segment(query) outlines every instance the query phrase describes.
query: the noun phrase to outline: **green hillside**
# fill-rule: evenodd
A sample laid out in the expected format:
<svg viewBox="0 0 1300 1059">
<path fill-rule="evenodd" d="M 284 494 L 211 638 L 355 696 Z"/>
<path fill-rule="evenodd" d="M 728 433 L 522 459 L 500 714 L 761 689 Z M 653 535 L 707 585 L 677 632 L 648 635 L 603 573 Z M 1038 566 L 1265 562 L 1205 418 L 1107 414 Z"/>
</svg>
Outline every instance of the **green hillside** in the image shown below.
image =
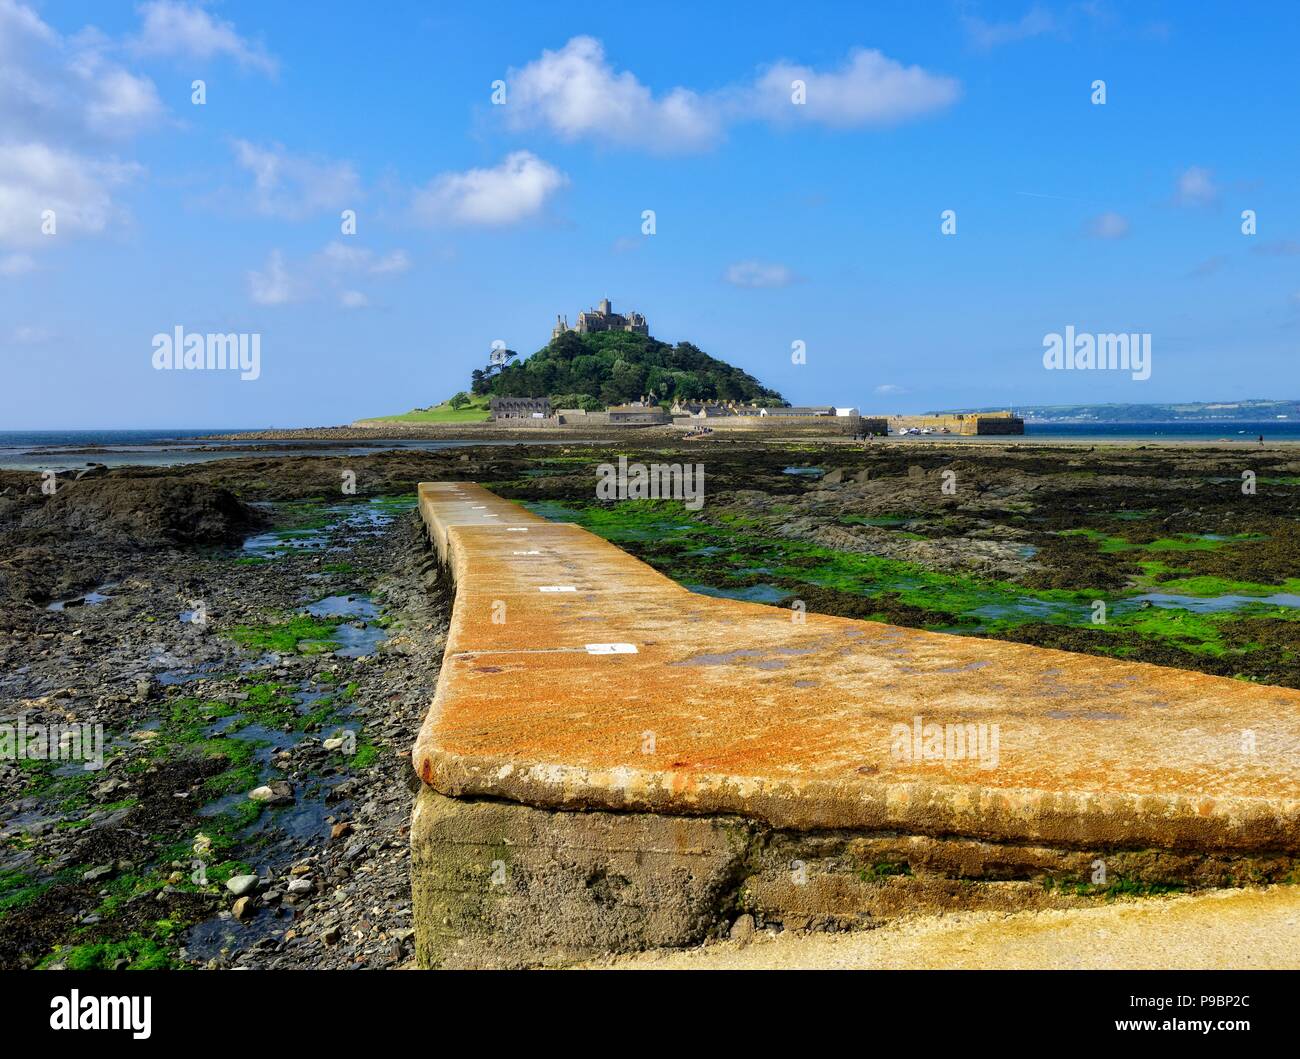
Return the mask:
<svg viewBox="0 0 1300 1059">
<path fill-rule="evenodd" d="M 359 421 L 362 424 L 378 422 L 391 423 L 426 424 L 448 423 L 452 424 L 478 422 L 484 422 L 489 418 L 488 405 L 488 398 L 465 394 L 461 396 L 468 402 L 462 405 L 460 401 L 456 401 L 457 407 L 451 406 L 455 398 L 427 408 L 418 408 L 402 414 L 377 417 Z"/>
<path fill-rule="evenodd" d="M 661 404 L 675 400 L 711 400 L 784 404 L 782 397 L 743 371 L 709 355 L 687 341 L 671 345 L 645 335 L 619 331 L 581 334 L 569 331 L 524 360 L 473 371 L 472 391 L 475 396 L 551 397 L 553 406 L 595 409 L 636 400 L 652 392 Z"/>
</svg>

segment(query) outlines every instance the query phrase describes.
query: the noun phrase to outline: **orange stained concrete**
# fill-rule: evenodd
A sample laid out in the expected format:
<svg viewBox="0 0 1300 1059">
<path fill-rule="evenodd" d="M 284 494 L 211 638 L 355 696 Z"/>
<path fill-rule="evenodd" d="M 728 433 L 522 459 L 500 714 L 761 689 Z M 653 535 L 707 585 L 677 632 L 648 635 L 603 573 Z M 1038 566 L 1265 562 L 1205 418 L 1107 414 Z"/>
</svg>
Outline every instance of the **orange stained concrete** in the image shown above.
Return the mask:
<svg viewBox="0 0 1300 1059">
<path fill-rule="evenodd" d="M 580 526 L 547 522 L 471 483 L 421 484 L 420 513 L 456 584 L 456 600 L 436 695 L 412 758 L 425 783 L 447 795 L 499 797 L 541 807 L 630 809 L 687 814 L 738 814 L 782 829 L 855 828 L 1094 846 L 1300 850 L 1300 692 L 1148 665 L 813 614 L 693 594 Z"/>
</svg>

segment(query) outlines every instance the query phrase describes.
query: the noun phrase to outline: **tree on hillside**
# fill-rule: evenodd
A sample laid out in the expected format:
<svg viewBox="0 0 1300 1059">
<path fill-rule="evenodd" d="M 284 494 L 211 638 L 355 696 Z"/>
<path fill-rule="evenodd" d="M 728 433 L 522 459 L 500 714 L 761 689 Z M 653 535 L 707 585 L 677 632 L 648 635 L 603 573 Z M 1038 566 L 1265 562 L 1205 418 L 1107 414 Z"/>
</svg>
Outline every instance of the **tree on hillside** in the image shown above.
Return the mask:
<svg viewBox="0 0 1300 1059">
<path fill-rule="evenodd" d="M 607 405 L 631 402 L 653 390 L 657 399 L 669 403 L 676 399 L 756 401 L 773 404 L 785 403 L 778 393 L 765 387 L 747 373 L 709 355 L 687 341 L 672 346 L 645 335 L 628 332 L 570 333 L 566 332 L 523 361 L 494 364 L 471 373 L 473 394 L 521 397 L 570 397 L 581 394 Z"/>
</svg>

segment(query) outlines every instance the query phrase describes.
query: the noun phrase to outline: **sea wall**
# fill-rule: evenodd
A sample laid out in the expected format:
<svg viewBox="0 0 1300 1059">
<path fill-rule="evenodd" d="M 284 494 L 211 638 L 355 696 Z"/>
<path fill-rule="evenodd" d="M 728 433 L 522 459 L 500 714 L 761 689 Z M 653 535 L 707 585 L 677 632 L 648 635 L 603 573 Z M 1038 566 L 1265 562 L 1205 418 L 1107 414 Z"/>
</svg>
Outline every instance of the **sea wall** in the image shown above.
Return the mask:
<svg viewBox="0 0 1300 1059">
<path fill-rule="evenodd" d="M 1300 692 L 1109 659 L 694 595 L 609 543 L 575 526 L 549 522 L 470 483 L 421 485 L 420 512 L 456 598 L 436 693 L 411 755 L 421 786 L 411 821 L 412 879 L 418 959 L 425 966 L 561 965 L 602 953 L 696 942 L 744 915 L 791 929 L 868 926 L 906 912 L 972 908 L 1067 907 L 1111 894 L 1295 879 L 1300 837 Z"/>
</svg>

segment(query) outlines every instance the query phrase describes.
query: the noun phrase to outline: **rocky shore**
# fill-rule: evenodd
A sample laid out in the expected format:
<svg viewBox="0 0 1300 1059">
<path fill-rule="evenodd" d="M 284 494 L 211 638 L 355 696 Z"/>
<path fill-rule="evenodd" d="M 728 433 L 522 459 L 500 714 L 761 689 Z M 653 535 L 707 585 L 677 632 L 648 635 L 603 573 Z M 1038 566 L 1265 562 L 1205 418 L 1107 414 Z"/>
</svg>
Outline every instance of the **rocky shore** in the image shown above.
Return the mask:
<svg viewBox="0 0 1300 1059">
<path fill-rule="evenodd" d="M 776 446 L 736 438 L 684 444 L 639 433 L 619 448 L 632 461 L 704 464 L 705 505 L 695 513 L 670 500 L 606 504 L 595 499 L 596 466 L 610 458 L 607 446 L 573 441 L 339 455 L 257 456 L 160 468 L 87 466 L 50 480 L 35 472 L 0 471 L 0 725 L 44 726 L 56 736 L 73 725 L 101 726 L 103 767 L 84 769 L 82 760 L 0 757 L 0 967 L 397 967 L 411 960 L 408 824 L 413 790 L 408 751 L 435 687 L 450 605 L 411 507 L 418 481 L 475 480 L 552 518 L 583 523 L 695 590 L 824 612 L 1097 653 L 1299 687 L 1300 462 L 1288 446 L 1232 451 L 1203 447 L 1072 450 L 1016 443 L 855 446 L 812 441 Z M 1091 621 L 1097 599 L 1109 606 L 1107 624 Z"/>
</svg>

